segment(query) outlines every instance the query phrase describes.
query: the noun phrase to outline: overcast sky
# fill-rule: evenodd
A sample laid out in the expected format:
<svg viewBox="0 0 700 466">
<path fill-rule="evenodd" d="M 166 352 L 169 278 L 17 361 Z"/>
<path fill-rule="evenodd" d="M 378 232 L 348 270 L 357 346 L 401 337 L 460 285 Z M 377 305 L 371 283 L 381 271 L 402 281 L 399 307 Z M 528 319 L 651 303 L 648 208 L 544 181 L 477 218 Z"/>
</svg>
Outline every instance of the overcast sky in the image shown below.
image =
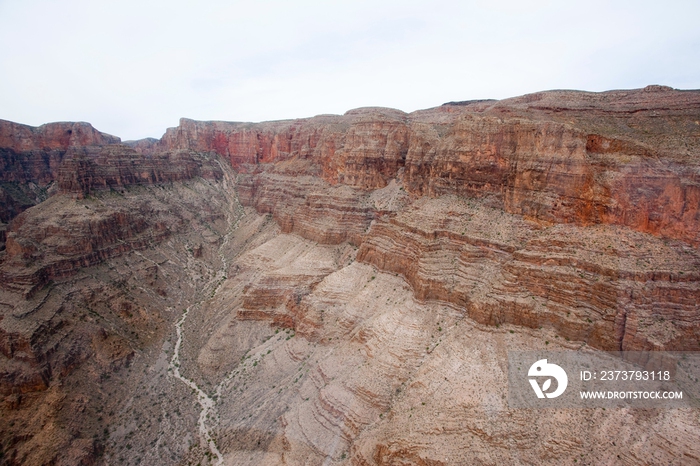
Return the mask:
<svg viewBox="0 0 700 466">
<path fill-rule="evenodd" d="M 663 84 L 683 89 L 700 89 L 700 0 L 634 1 L 459 1 L 437 0 L 429 1 L 319 1 L 41 0 L 0 0 L 0 118 L 33 125 L 54 121 L 88 121 L 102 131 L 128 139 L 160 137 L 168 126 L 176 126 L 180 117 L 208 120 L 257 121 L 303 117 L 326 113 L 340 114 L 360 106 L 386 106 L 408 111 L 440 105 L 446 101 L 509 97 L 549 89 L 576 89 L 597 91 Z"/>
</svg>

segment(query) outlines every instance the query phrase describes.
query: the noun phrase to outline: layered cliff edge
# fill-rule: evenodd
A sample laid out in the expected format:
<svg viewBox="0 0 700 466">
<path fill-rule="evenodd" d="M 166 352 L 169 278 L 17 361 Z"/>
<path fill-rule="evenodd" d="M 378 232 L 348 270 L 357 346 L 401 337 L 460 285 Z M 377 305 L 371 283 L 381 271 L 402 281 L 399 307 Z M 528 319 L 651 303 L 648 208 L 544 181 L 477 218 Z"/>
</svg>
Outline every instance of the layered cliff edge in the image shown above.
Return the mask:
<svg viewBox="0 0 700 466">
<path fill-rule="evenodd" d="M 409 114 L 381 107 L 352 110 L 341 116 L 324 115 L 306 119 L 255 124 L 182 120 L 177 128 L 170 128 L 159 141 L 137 148 L 146 154 L 175 149 L 215 152 L 228 160 L 239 174 L 237 187 L 242 203 L 273 215 L 284 230 L 328 245 L 347 241 L 359 247 L 358 260 L 407 277 L 418 298 L 450 303 L 478 322 L 494 325 L 509 323 L 531 327 L 552 326 L 563 336 L 606 350 L 663 349 L 699 349 L 700 341 L 698 330 L 700 217 L 700 93 L 650 85 L 645 89 L 596 93 L 553 90 L 500 101 L 455 102 Z"/>
<path fill-rule="evenodd" d="M 393 109 L 371 108 L 352 110 L 341 116 L 321 116 L 305 119 L 254 124 L 181 120 L 178 127 L 168 129 L 160 141 L 133 145 L 144 154 L 175 149 L 217 152 L 239 172 L 255 174 L 274 165 L 275 170 L 318 177 L 331 185 L 345 185 L 364 190 L 380 189 L 401 172 L 405 189 L 410 195 L 491 197 L 493 205 L 505 211 L 548 223 L 603 224 L 622 225 L 658 236 L 679 239 L 695 245 L 700 244 L 699 204 L 700 92 L 678 91 L 658 85 L 639 90 L 593 93 L 569 91 L 548 91 L 500 101 L 457 102 L 408 114 Z"/>
<path fill-rule="evenodd" d="M 548 430 L 533 433 L 525 416 L 502 407 L 498 356 L 511 347 L 596 348 L 606 350 L 700 350 L 700 92 L 650 86 L 644 89 L 604 92 L 548 91 L 500 101 L 465 101 L 410 113 L 384 108 L 367 108 L 297 120 L 256 123 L 182 121 L 159 139 L 122 142 L 83 123 L 56 123 L 34 128 L 0 120 L 0 395 L 0 463 L 95 464 L 103 454 L 106 462 L 198 463 L 211 452 L 195 441 L 199 412 L 189 387 L 172 378 L 173 324 L 192 308 L 180 354 L 183 372 L 213 394 L 221 391 L 216 422 L 219 447 L 229 459 L 251 464 L 277 460 L 300 464 L 353 464 L 454 464 L 469 448 L 471 461 L 514 460 L 512 438 L 526 461 L 558 463 L 572 455 L 603 463 L 625 454 L 630 462 L 695 454 L 696 416 L 677 413 L 645 419 L 597 412 L 561 418 Z M 665 450 L 654 446 L 668 437 L 647 439 L 644 433 L 671 430 L 679 421 L 690 429 Z M 603 446 L 601 424 L 625 432 L 634 448 Z M 473 369 L 492 377 L 488 390 L 474 388 L 467 378 Z M 422 410 L 449 413 L 454 422 L 431 423 L 432 414 L 410 417 Z"/>
<path fill-rule="evenodd" d="M 169 182 L 196 177 L 222 177 L 210 158 L 214 153 L 228 161 L 237 173 L 236 189 L 242 203 L 273 215 L 283 230 L 326 244 L 349 242 L 359 248 L 358 260 L 406 276 L 418 298 L 451 303 L 479 322 L 494 325 L 513 323 L 530 327 L 552 326 L 564 336 L 604 349 L 700 349 L 698 313 L 700 271 L 697 249 L 700 244 L 700 91 L 680 91 L 658 85 L 642 89 L 604 92 L 548 91 L 500 101 L 455 102 L 409 114 L 386 108 L 365 108 L 305 119 L 260 123 L 204 122 L 182 119 L 178 128 L 169 128 L 161 139 L 126 142 L 98 132 L 86 124 L 50 124 L 36 129 L 2 121 L 3 179 L 55 186 L 57 192 L 84 196 L 97 189 L 115 189 L 134 184 Z M 16 283 L 33 290 L 70 271 L 38 260 L 35 236 L 20 218 L 9 227 L 6 256 L 0 269 L 6 287 Z M 51 158 L 55 151 L 63 151 L 58 159 Z"/>
</svg>

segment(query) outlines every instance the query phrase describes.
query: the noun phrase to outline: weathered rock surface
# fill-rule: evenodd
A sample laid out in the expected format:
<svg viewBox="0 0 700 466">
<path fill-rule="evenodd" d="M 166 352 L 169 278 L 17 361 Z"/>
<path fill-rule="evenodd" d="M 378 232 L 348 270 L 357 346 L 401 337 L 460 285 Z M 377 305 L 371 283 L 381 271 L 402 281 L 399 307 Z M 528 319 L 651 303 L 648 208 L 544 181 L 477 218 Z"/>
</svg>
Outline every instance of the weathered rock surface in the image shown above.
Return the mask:
<svg viewBox="0 0 700 466">
<path fill-rule="evenodd" d="M 111 206 L 105 207 L 104 202 L 94 202 L 89 197 L 81 203 L 66 203 L 65 196 L 82 198 L 103 190 L 109 190 L 109 195 L 116 204 L 130 191 L 144 185 L 169 184 L 201 178 L 214 181 L 223 179 L 222 168 L 215 160 L 195 153 L 183 152 L 166 153 L 144 159 L 131 150 L 120 146 L 106 146 L 106 148 L 83 149 L 67 153 L 56 176 L 59 195 L 50 198 L 29 215 L 21 215 L 13 221 L 6 233 L 6 250 L 4 259 L 0 264 L 1 287 L 21 291 L 28 296 L 52 280 L 69 276 L 81 268 L 92 266 L 129 251 L 148 248 L 168 237 L 173 232 L 187 227 L 185 219 L 173 217 L 166 206 L 139 202 L 138 198 L 122 207 Z M 205 206 L 202 213 L 214 217 L 222 215 Z"/>
<path fill-rule="evenodd" d="M 77 148 L 81 149 L 87 146 L 102 146 L 120 143 L 120 138 L 99 132 L 87 123 L 51 123 L 36 127 L 19 124 L 0 119 L 0 223 L 7 223 L 24 210 L 39 203 L 47 198 L 47 192 L 56 180 L 64 157 L 69 150 Z M 0 241 L 0 250 L 5 242 Z"/>
<path fill-rule="evenodd" d="M 644 411 L 634 410 L 561 410 L 547 423 L 538 423 L 532 411 L 510 409 L 507 405 L 507 351 L 539 349 L 580 350 L 581 341 L 566 341 L 550 328 L 527 329 L 505 322 L 498 327 L 478 324 L 455 307 L 415 298 L 415 288 L 402 277 L 353 260 L 354 252 L 345 245 L 322 245 L 295 235 L 275 235 L 248 211 L 246 229 L 258 228 L 264 243 L 250 243 L 251 236 L 244 234 L 247 252 L 235 253 L 228 279 L 218 294 L 195 313 L 187 331 L 191 341 L 184 358 L 192 377 L 218 394 L 216 438 L 226 462 L 234 464 L 434 464 L 517 463 L 558 464 L 575 459 L 584 463 L 618 462 L 683 464 L 700 458 L 694 436 L 700 433 L 700 421 L 695 410 Z"/>
<path fill-rule="evenodd" d="M 499 101 L 456 102 L 409 114 L 390 109 L 368 108 L 298 120 L 253 124 L 183 120 L 160 139 L 121 142 L 84 124 L 51 124 L 36 128 L 0 121 L 0 232 L 5 246 L 0 263 L 0 464 L 216 464 L 218 452 L 226 464 L 560 464 L 577 460 L 584 464 L 684 464 L 700 462 L 698 411 L 569 410 L 553 413 L 546 425 L 534 421 L 532 412 L 507 407 L 507 351 L 535 349 L 700 350 L 700 92 L 651 86 L 646 89 L 600 93 L 550 91 Z M 175 366 L 202 394 L 173 375 Z M 213 407 L 202 412 L 205 393 Z"/>
<path fill-rule="evenodd" d="M 282 229 L 325 244 L 348 242 L 361 247 L 357 259 L 405 276 L 420 299 L 444 301 L 464 310 L 475 320 L 493 325 L 511 323 L 537 328 L 544 325 L 556 328 L 562 335 L 604 349 L 698 349 L 700 338 L 697 328 L 699 285 L 697 247 L 700 243 L 700 92 L 651 86 L 640 90 L 597 93 L 550 91 L 507 100 L 454 104 L 410 114 L 379 108 L 356 109 L 341 116 L 322 116 L 301 120 L 255 124 L 183 121 L 178 128 L 169 129 L 159 143 L 160 149 L 185 148 L 219 153 L 239 171 L 238 186 L 241 202 L 273 216 Z"/>
<path fill-rule="evenodd" d="M 197 413 L 193 404 L 179 403 L 188 392 L 184 386 L 154 386 L 166 376 L 167 363 L 156 365 L 180 307 L 199 298 L 208 279 L 215 249 L 227 227 L 233 204 L 224 181 L 198 178 L 169 185 L 127 186 L 122 192 L 103 190 L 81 200 L 72 195 L 56 195 L 20 215 L 12 224 L 5 260 L 0 264 L 0 316 L 0 393 L 5 401 L 0 422 L 1 464 L 95 464 L 111 442 L 125 446 L 124 431 L 115 428 L 123 416 L 149 419 L 149 426 L 165 410 L 179 413 L 177 421 L 154 428 L 159 432 L 162 455 L 183 455 L 189 446 L 180 443 L 196 425 Z M 153 402 L 152 397 L 162 397 L 163 405 Z"/>
<path fill-rule="evenodd" d="M 99 132 L 88 123 L 82 122 L 66 122 L 50 123 L 37 127 L 33 127 L 4 120 L 0 120 L 0 147 L 10 149 L 16 152 L 45 151 L 56 150 L 66 150 L 70 147 L 79 147 L 100 145 L 117 144 L 121 142 L 120 138 Z"/>
<path fill-rule="evenodd" d="M 188 180 L 199 177 L 213 180 L 222 179 L 222 170 L 217 160 L 202 154 L 189 151 L 174 151 L 161 153 L 145 158 L 134 151 L 123 146 L 108 146 L 96 148 L 84 148 L 69 153 L 65 158 L 58 172 L 57 183 L 59 192 L 68 193 L 89 194 L 98 190 L 110 189 L 117 190 L 134 185 L 162 184 Z"/>
<path fill-rule="evenodd" d="M 512 324 L 534 328 L 553 327 L 562 336 L 605 350 L 698 350 L 700 339 L 697 304 L 700 299 L 700 262 L 696 251 L 681 244 L 668 245 L 659 239 L 623 228 L 602 225 L 585 228 L 567 224 L 542 228 L 514 215 L 456 198 L 448 197 L 415 202 L 411 208 L 387 220 L 377 221 L 370 230 L 358 253 L 358 260 L 372 264 L 385 271 L 400 273 L 410 282 L 418 299 L 450 303 L 478 322 L 491 325 Z"/>
<path fill-rule="evenodd" d="M 335 184 L 340 183 L 366 190 L 383 187 L 404 168 L 406 190 L 413 195 L 435 195 L 492 196 L 491 202 L 507 211 L 542 221 L 560 223 L 624 225 L 639 231 L 700 244 L 700 164 L 696 155 L 700 149 L 700 93 L 652 86 L 639 90 L 592 93 L 568 91 L 549 91 L 501 101 L 480 102 L 473 105 L 450 105 L 408 114 L 389 109 L 371 108 L 349 111 L 343 116 L 322 116 L 299 120 L 253 124 L 181 120 L 180 126 L 168 130 L 156 147 L 160 150 L 180 148 L 215 152 L 229 159 L 234 169 L 253 173 L 274 162 L 309 160 L 313 163 L 296 168 Z"/>
</svg>

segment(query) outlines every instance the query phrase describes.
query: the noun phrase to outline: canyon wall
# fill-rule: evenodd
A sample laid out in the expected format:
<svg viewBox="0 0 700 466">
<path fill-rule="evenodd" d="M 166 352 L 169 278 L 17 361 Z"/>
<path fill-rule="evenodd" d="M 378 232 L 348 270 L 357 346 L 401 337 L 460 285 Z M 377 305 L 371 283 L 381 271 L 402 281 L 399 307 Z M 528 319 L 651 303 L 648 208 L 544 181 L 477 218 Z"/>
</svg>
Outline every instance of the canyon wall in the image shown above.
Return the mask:
<svg viewBox="0 0 700 466">
<path fill-rule="evenodd" d="M 700 92 L 651 86 L 644 89 L 598 93 L 550 91 L 499 101 L 455 102 L 411 113 L 379 107 L 295 120 L 260 123 L 201 122 L 183 119 L 160 139 L 122 142 L 83 123 L 50 124 L 35 128 L 0 120 L 0 393 L 5 395 L 0 452 L 11 450 L 14 459 L 59 458 L 63 447 L 86 465 L 99 456 L 110 434 L 115 445 L 127 439 L 121 431 L 93 436 L 66 417 L 63 425 L 23 424 L 24 411 L 47 405 L 56 420 L 68 402 L 86 409 L 85 419 L 118 419 L 118 414 L 93 411 L 112 400 L 94 398 L 118 389 L 107 380 L 114 375 L 129 384 L 128 366 L 134 359 L 166 379 L 172 325 L 190 305 L 201 314 L 183 348 L 183 361 L 204 367 L 197 377 L 217 379 L 217 360 L 233 370 L 250 348 L 239 348 L 232 364 L 227 344 L 242 338 L 234 329 L 249 327 L 272 339 L 270 324 L 289 328 L 274 358 L 294 383 L 302 377 L 290 374 L 311 346 L 332 349 L 336 338 L 345 338 L 364 375 L 341 388 L 333 375 L 349 361 L 318 365 L 311 375 L 312 410 L 289 409 L 273 382 L 269 397 L 280 402 L 278 418 L 301 432 L 328 421 L 359 464 L 385 463 L 409 454 L 391 442 L 395 436 L 389 428 L 386 445 L 353 442 L 375 421 L 375 416 L 388 411 L 410 374 L 441 344 L 437 334 L 465 319 L 485 332 L 509 332 L 507 338 L 555 341 L 574 349 L 585 345 L 604 350 L 700 350 Z M 317 435 L 319 445 L 291 444 L 290 458 L 325 457 L 324 434 Z M 32 448 L 35 432 L 63 436 L 44 452 Z M 230 431 L 223 439 L 225 448 L 253 451 L 261 443 L 240 446 L 241 438 Z M 155 398 L 166 401 L 158 381 L 146 380 Z M 393 314 L 388 324 L 372 313 L 382 309 Z M 114 402 L 140 403 L 121 391 Z M 397 327 L 413 345 L 408 349 L 394 333 Z M 250 406 L 243 406 L 225 422 L 235 422 Z M 470 343 L 457 338 L 451 353 Z M 435 382 L 433 375 L 420 382 L 424 388 Z M 96 423 L 89 428 L 99 433 L 105 425 Z M 12 416 L 23 429 L 7 424 Z"/>
<path fill-rule="evenodd" d="M 227 159 L 237 174 L 236 189 L 242 203 L 273 216 L 282 229 L 328 245 L 348 242 L 360 248 L 357 259 L 405 276 L 420 299 L 444 301 L 466 311 L 473 319 L 487 324 L 513 323 L 530 327 L 551 326 L 563 335 L 605 349 L 698 349 L 698 249 L 700 234 L 700 92 L 650 86 L 645 89 L 599 93 L 550 91 L 502 101 L 457 102 L 409 114 L 385 108 L 359 108 L 341 116 L 325 115 L 305 119 L 262 123 L 199 122 L 182 118 L 177 128 L 169 128 L 160 140 L 133 141 L 126 145 L 83 124 L 55 124 L 34 129 L 8 123 L 1 133 L 7 150 L 66 150 L 45 177 L 56 182 L 57 192 L 81 197 L 102 189 L 119 190 L 128 185 L 164 183 L 195 178 L 221 179 L 216 157 Z M 64 265 L 42 266 L 29 245 L 42 242 L 18 231 L 24 221 L 16 221 L 7 232 L 7 258 L 0 270 L 7 283 L 40 286 L 63 273 Z M 8 266 L 28 263 L 34 264 L 10 278 Z M 69 263 L 94 264 L 81 256 Z M 140 222 L 121 218 L 131 229 Z"/>
<path fill-rule="evenodd" d="M 209 261 L 223 230 L 227 230 L 235 198 L 229 184 L 234 180 L 230 169 L 216 157 L 187 151 L 169 151 L 144 158 L 127 146 L 111 143 L 13 153 L 21 162 L 54 160 L 50 170 L 44 166 L 43 178 L 27 177 L 26 162 L 12 165 L 21 173 L 2 185 L 18 198 L 22 188 L 41 195 L 9 214 L 9 224 L 1 224 L 0 263 L 0 464 L 95 464 L 102 455 L 116 407 L 132 389 L 118 395 L 117 379 L 129 386 L 129 370 L 162 343 L 170 329 L 174 306 L 180 306 L 195 294 L 204 277 L 184 274 L 182 263 L 191 260 Z"/>
<path fill-rule="evenodd" d="M 0 224 L 7 223 L 24 210 L 45 200 L 52 185 L 58 177 L 58 171 L 67 152 L 71 150 L 82 150 L 89 146 L 97 147 L 120 143 L 120 138 L 96 131 L 90 124 L 69 122 L 51 123 L 37 127 L 33 127 L 0 119 Z M 3 237 L 0 242 L 0 250 L 4 242 L 4 227 L 2 227 Z"/>
<path fill-rule="evenodd" d="M 169 129 L 159 142 L 149 147 L 148 151 L 182 149 L 214 152 L 228 159 L 236 170 L 245 174 L 272 171 L 316 176 L 332 185 L 341 184 L 364 190 L 382 188 L 401 173 L 406 192 L 416 196 L 458 195 L 485 198 L 495 207 L 541 222 L 620 225 L 661 237 L 677 239 L 696 245 L 700 244 L 700 164 L 697 154 L 700 149 L 700 93 L 653 86 L 640 90 L 597 93 L 553 91 L 502 101 L 453 104 L 409 114 L 389 109 L 369 108 L 350 111 L 342 116 L 320 116 L 307 119 L 253 124 L 181 120 L 179 127 Z"/>
<path fill-rule="evenodd" d="M 82 122 L 60 122 L 44 124 L 38 127 L 33 127 L 4 120 L 0 120 L 0 147 L 18 152 L 62 150 L 66 150 L 70 147 L 77 147 L 114 144 L 120 143 L 122 139 L 98 131 L 88 123 Z"/>
<path fill-rule="evenodd" d="M 321 116 L 300 120 L 252 124 L 182 120 L 179 127 L 169 129 L 158 144 L 159 150 L 185 149 L 214 152 L 228 159 L 238 174 L 238 191 L 242 202 L 272 215 L 284 230 L 328 245 L 349 241 L 360 248 L 357 260 L 406 276 L 418 298 L 451 303 L 477 321 L 492 325 L 510 323 L 531 327 L 552 326 L 563 336 L 603 349 L 700 349 L 697 304 L 700 300 L 697 250 L 700 240 L 700 92 L 651 86 L 640 90 L 599 93 L 552 91 L 501 101 L 458 102 L 410 114 L 378 107 L 353 110 L 342 116 Z"/>
</svg>

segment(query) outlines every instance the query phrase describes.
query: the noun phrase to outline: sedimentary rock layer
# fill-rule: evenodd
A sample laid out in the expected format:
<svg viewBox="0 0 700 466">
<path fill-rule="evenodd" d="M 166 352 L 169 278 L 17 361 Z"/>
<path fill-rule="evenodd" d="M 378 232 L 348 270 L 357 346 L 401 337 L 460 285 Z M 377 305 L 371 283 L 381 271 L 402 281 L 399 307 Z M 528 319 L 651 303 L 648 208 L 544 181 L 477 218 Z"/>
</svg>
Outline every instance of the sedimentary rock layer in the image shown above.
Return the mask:
<svg viewBox="0 0 700 466">
<path fill-rule="evenodd" d="M 699 317 L 696 306 L 700 299 L 700 265 L 696 251 L 678 244 L 669 246 L 656 238 L 624 228 L 605 226 L 583 228 L 572 225 L 560 225 L 546 228 L 538 227 L 519 217 L 455 198 L 446 198 L 418 201 L 410 209 L 390 219 L 377 221 L 368 232 L 358 254 L 358 260 L 372 264 L 383 270 L 400 273 L 411 283 L 417 298 L 451 303 L 478 322 L 491 325 L 512 324 L 534 328 L 551 327 L 565 338 L 586 342 L 594 347 L 607 350 L 700 349 Z"/>
<path fill-rule="evenodd" d="M 0 222 L 7 223 L 24 210 L 45 200 L 58 176 L 64 158 L 69 150 L 83 150 L 88 146 L 102 146 L 120 143 L 120 138 L 99 132 L 87 123 L 51 123 L 36 127 L 0 120 Z M 5 242 L 0 241 L 0 250 Z"/>
<path fill-rule="evenodd" d="M 6 250 L 0 266 L 0 275 L 3 288 L 19 290 L 28 295 L 55 279 L 71 275 L 81 268 L 98 264 L 109 258 L 134 250 L 147 248 L 169 236 L 172 232 L 184 227 L 182 220 L 171 216 L 163 205 L 133 201 L 129 206 L 117 209 L 106 208 L 103 202 L 86 201 L 78 204 L 66 203 L 61 197 L 81 198 L 109 189 L 113 198 L 133 197 L 127 190 L 155 184 L 169 184 L 203 178 L 214 181 L 223 180 L 223 171 L 217 161 L 205 155 L 183 151 L 168 152 L 144 158 L 129 148 L 119 145 L 69 149 L 58 169 L 56 180 L 59 194 L 48 199 L 31 215 L 21 215 L 14 219 L 2 238 Z M 206 208 L 200 214 L 216 217 L 221 214 Z M 57 211 L 62 213 L 60 218 L 55 217 Z"/>
<path fill-rule="evenodd" d="M 104 451 L 118 418 L 131 409 L 120 404 L 135 393 L 145 397 L 136 410 L 140 419 L 155 420 L 163 410 L 149 398 L 156 380 L 149 369 L 154 349 L 158 351 L 169 333 L 181 307 L 203 293 L 203 284 L 209 282 L 209 264 L 217 264 L 214 251 L 236 208 L 229 189 L 224 189 L 226 181 L 199 178 L 167 184 L 122 186 L 119 190 L 99 190 L 83 198 L 71 194 L 58 194 L 14 218 L 0 268 L 0 360 L 0 441 L 3 464 L 96 464 Z M 178 399 L 169 410 L 186 416 L 171 424 L 165 437 L 159 434 L 162 453 L 166 436 L 172 436 L 170 448 L 182 455 L 180 441 L 196 422 L 194 406 L 182 402 L 185 385 L 159 387 L 158 399 Z M 147 381 L 137 389 L 130 375 L 133 367 Z M 160 381 L 166 380 L 163 366 Z"/>
<path fill-rule="evenodd" d="M 57 185 L 60 192 L 65 193 L 89 194 L 100 189 L 122 189 L 129 186 L 170 183 L 192 179 L 198 177 L 215 180 L 222 178 L 222 171 L 216 160 L 206 155 L 188 151 L 173 151 L 161 153 L 147 157 L 143 157 L 132 149 L 120 145 L 103 147 L 87 148 L 71 151 L 67 154 L 58 172 Z"/>
<path fill-rule="evenodd" d="M 700 237 L 700 93 L 652 86 L 641 90 L 598 93 L 552 91 L 501 101 L 455 103 L 409 114 L 378 108 L 357 109 L 340 116 L 322 116 L 300 120 L 255 124 L 182 121 L 179 127 L 169 130 L 156 146 L 159 150 L 180 148 L 215 152 L 228 159 L 239 172 L 238 189 L 242 203 L 272 215 L 284 230 L 330 245 L 346 241 L 361 247 L 357 259 L 405 276 L 420 299 L 451 303 L 481 323 L 553 327 L 563 336 L 606 349 L 697 349 L 698 282 L 697 247 Z"/>
<path fill-rule="evenodd" d="M 0 120 L 0 147 L 10 149 L 16 152 L 63 150 L 73 147 L 79 147 L 99 145 L 117 144 L 121 142 L 120 138 L 99 132 L 87 122 L 64 122 L 50 123 L 37 127 L 33 127 L 4 120 Z"/>
<path fill-rule="evenodd" d="M 574 457 L 589 462 L 671 463 L 697 460 L 698 416 L 681 410 L 668 415 L 597 412 L 558 413 L 549 425 L 534 430 L 528 416 L 505 406 L 506 351 L 519 349 L 700 350 L 700 192 L 700 93 L 653 86 L 640 90 L 596 93 L 552 91 L 500 101 L 457 102 L 408 114 L 392 109 L 370 108 L 298 120 L 253 124 L 183 120 L 160 139 L 122 143 L 83 124 L 59 124 L 33 128 L 0 121 L 0 237 L 7 246 L 0 254 L 0 437 L 0 462 L 89 464 L 104 454 L 106 462 L 197 463 L 211 456 L 201 429 L 203 419 L 227 462 L 246 464 L 435 464 L 519 462 L 559 464 Z M 215 404 L 209 413 L 198 410 L 198 392 L 171 375 L 178 369 Z M 612 431 L 625 440 L 625 446 L 604 443 Z"/>
<path fill-rule="evenodd" d="M 239 174 L 236 183 L 241 202 L 273 216 L 282 229 L 325 244 L 350 243 L 361 248 L 357 259 L 406 276 L 420 299 L 451 303 L 481 323 L 555 327 L 561 335 L 607 349 L 689 349 L 697 347 L 698 261 L 692 249 L 700 243 L 700 93 L 652 86 L 641 90 L 594 93 L 551 91 L 506 100 L 454 103 L 410 114 L 383 108 L 357 109 L 340 116 L 324 115 L 306 119 L 263 123 L 200 122 L 184 119 L 157 141 L 130 142 L 131 149 L 104 137 L 109 145 L 81 147 L 69 141 L 55 147 L 68 147 L 55 177 L 60 192 L 88 195 L 92 190 L 204 177 L 220 178 L 215 153 L 227 159 Z M 40 143 L 28 143 L 30 135 L 56 132 L 9 126 L 17 136 L 9 149 L 36 149 Z M 31 256 L 17 241 L 11 227 L 8 233 L 8 257 Z M 87 143 L 100 138 L 79 125 Z M 589 238 L 585 246 L 573 238 Z M 25 279 L 43 284 L 47 279 Z M 135 229 L 140 222 L 125 222 Z"/>
<path fill-rule="evenodd" d="M 413 195 L 459 195 L 489 197 L 494 206 L 544 222 L 624 225 L 636 230 L 700 245 L 700 165 L 697 154 L 700 149 L 700 92 L 651 86 L 641 90 L 594 93 L 558 91 L 545 92 L 502 101 L 478 102 L 472 105 L 452 105 L 406 114 L 391 109 L 370 108 L 351 111 L 342 116 L 321 116 L 299 120 L 253 124 L 181 120 L 180 127 L 169 129 L 155 148 L 159 150 L 180 148 L 215 152 L 228 159 L 236 170 L 254 173 L 273 163 L 320 177 L 332 185 L 340 183 L 366 190 L 381 188 L 405 169 L 405 189 Z M 305 165 L 297 163 L 301 160 L 311 161 Z"/>
</svg>

